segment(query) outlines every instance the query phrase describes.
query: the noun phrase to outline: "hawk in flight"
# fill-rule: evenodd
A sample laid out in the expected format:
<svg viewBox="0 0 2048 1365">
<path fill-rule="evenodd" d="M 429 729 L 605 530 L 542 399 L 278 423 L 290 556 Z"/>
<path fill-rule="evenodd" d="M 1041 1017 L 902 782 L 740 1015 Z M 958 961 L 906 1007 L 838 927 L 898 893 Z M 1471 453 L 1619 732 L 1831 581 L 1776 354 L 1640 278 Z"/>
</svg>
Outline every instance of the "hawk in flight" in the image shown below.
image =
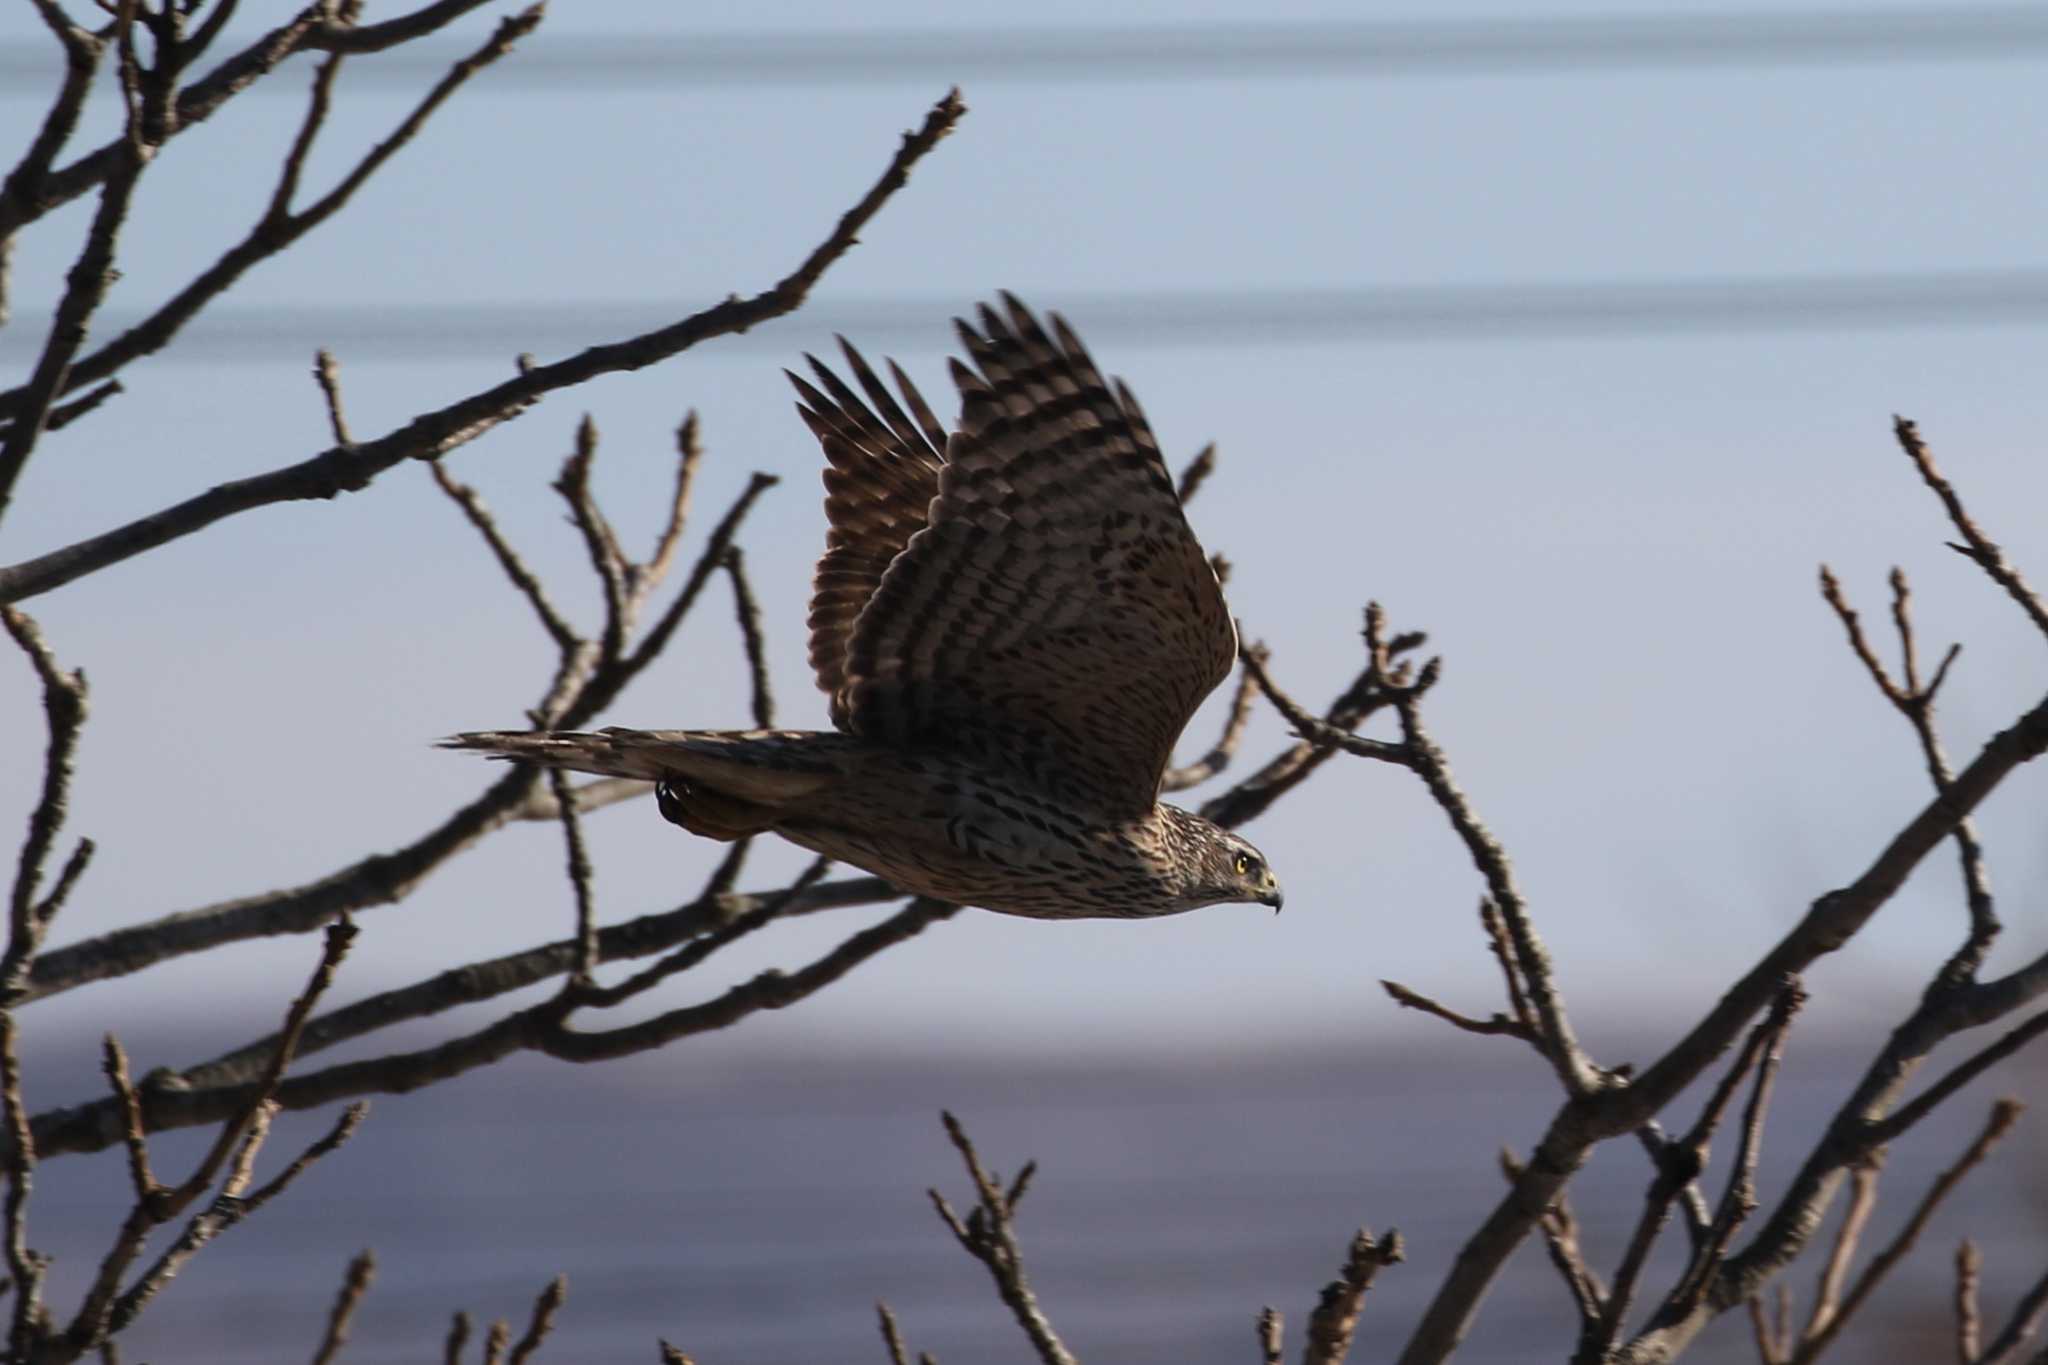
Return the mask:
<svg viewBox="0 0 2048 1365">
<path fill-rule="evenodd" d="M 1173 745 L 1198 705 L 1233 669 L 1237 637 L 1216 576 L 1189 527 L 1153 434 L 1127 387 L 1106 381 L 1061 317 L 1044 326 L 1012 296 L 957 329 L 975 367 L 951 363 L 962 412 L 950 434 L 893 362 L 900 403 L 855 349 L 841 342 L 858 391 L 812 357 L 816 385 L 792 373 L 802 417 L 824 447 L 829 531 L 810 606 L 810 661 L 829 700 L 834 732 L 720 731 L 485 732 L 454 736 L 447 745 L 579 771 L 655 781 L 661 814 L 695 834 L 725 841 L 764 831 L 941 900 L 1039 918 L 1152 917 L 1230 901 L 1281 906 L 1281 890 L 1263 855 L 1238 835 L 1157 799 Z"/>
</svg>

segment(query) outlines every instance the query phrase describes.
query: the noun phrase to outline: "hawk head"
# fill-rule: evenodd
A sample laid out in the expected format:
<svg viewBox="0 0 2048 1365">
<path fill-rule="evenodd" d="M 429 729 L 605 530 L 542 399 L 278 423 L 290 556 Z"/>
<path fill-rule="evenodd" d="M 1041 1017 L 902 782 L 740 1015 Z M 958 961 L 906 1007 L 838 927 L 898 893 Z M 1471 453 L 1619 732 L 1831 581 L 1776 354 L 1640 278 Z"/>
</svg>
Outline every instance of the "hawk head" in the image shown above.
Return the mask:
<svg viewBox="0 0 2048 1365">
<path fill-rule="evenodd" d="M 1265 856 L 1247 840 L 1207 820 L 1170 806 L 1160 808 L 1170 819 L 1182 888 L 1177 899 L 1188 909 L 1219 903 L 1245 902 L 1269 905 L 1278 913 L 1284 902 L 1281 887 Z"/>
</svg>

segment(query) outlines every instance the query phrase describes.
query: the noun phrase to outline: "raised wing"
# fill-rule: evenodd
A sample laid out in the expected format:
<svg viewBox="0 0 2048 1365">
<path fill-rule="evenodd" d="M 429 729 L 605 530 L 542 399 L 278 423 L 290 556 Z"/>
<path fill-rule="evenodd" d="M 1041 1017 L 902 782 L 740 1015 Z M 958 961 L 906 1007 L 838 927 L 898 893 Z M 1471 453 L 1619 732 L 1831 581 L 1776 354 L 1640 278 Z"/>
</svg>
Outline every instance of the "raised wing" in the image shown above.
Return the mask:
<svg viewBox="0 0 2048 1365">
<path fill-rule="evenodd" d="M 1051 336 L 1015 298 L 1004 295 L 1007 317 L 981 307 L 978 331 L 962 322 L 958 330 L 980 372 L 953 365 L 964 405 L 959 428 L 949 440 L 927 521 L 885 569 L 849 635 L 835 710 L 854 734 L 904 745 L 977 753 L 1012 766 L 1041 786 L 1114 816 L 1149 810 L 1174 743 L 1201 700 L 1231 671 L 1236 637 L 1218 582 L 1185 518 L 1153 435 L 1129 390 L 1106 383 L 1071 330 L 1055 315 Z"/>
<path fill-rule="evenodd" d="M 897 404 L 861 355 L 841 338 L 847 363 L 873 409 L 814 357 L 806 356 L 824 391 L 787 371 L 803 401 L 797 410 L 819 440 L 829 463 L 824 475 L 828 524 L 827 548 L 816 569 L 809 620 L 809 657 L 820 687 L 828 694 L 834 726 L 848 731 L 846 662 L 849 637 L 891 562 L 927 521 L 929 508 L 937 493 L 947 434 L 910 381 L 892 361 L 889 367 L 910 412 Z"/>
</svg>

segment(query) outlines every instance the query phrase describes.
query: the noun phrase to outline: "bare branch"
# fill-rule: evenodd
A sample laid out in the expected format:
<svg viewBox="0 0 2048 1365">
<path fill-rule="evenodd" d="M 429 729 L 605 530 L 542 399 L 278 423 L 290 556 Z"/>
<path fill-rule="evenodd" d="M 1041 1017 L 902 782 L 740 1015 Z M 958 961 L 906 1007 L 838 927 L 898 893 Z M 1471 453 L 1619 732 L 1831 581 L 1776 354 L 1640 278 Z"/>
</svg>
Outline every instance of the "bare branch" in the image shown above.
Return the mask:
<svg viewBox="0 0 2048 1365">
<path fill-rule="evenodd" d="M 36 135 L 22 157 L 0 185 L 0 267 L 0 325 L 9 319 L 9 279 L 14 233 L 43 192 L 44 184 L 55 158 L 75 129 L 104 49 L 104 41 L 69 21 L 53 0 L 38 0 L 37 11 L 64 49 L 66 67 L 64 78 Z"/>
<path fill-rule="evenodd" d="M 1851 1177 L 1851 1194 L 1834 1242 L 1821 1270 L 1807 1323 L 1800 1335 L 1802 1341 L 1814 1338 L 1826 1331 L 1841 1309 L 1841 1296 L 1853 1261 L 1876 1205 L 1883 1153 L 1881 1148 L 1852 1170 Z M 1786 1342 L 1788 1350 L 1797 1349 L 1798 1343 Z"/>
<path fill-rule="evenodd" d="M 472 1329 L 472 1321 L 467 1313 L 458 1311 L 453 1315 L 449 1332 L 445 1340 L 443 1357 L 445 1365 L 461 1365 L 461 1357 Z"/>
<path fill-rule="evenodd" d="M 1203 804 L 1199 811 L 1204 817 L 1231 829 L 1254 819 L 1305 780 L 1339 749 L 1302 738 L 1249 776 Z M 1338 730 L 1351 731 L 1391 704 L 1391 688 L 1407 685 L 1408 664 L 1396 660 L 1427 641 L 1420 632 L 1396 637 L 1386 645 L 1384 658 L 1369 653 L 1368 663 L 1323 716 L 1323 722 Z"/>
<path fill-rule="evenodd" d="M 628 598 L 626 582 L 626 559 L 610 524 L 597 505 L 588 482 L 597 451 L 598 435 L 594 421 L 587 412 L 578 424 L 574 449 L 553 486 L 569 505 L 572 520 L 583 539 L 594 570 L 605 590 L 606 618 L 602 646 L 604 662 L 610 663 L 623 657 L 628 620 Z"/>
<path fill-rule="evenodd" d="M 1195 764 L 1167 769 L 1160 784 L 1162 793 L 1186 790 L 1219 775 L 1232 760 L 1247 728 L 1254 702 L 1255 680 L 1247 668 L 1241 671 L 1224 728 L 1215 746 Z M 1254 643 L 1246 647 L 1245 654 L 1263 663 L 1269 654 L 1262 644 Z"/>
<path fill-rule="evenodd" d="M 333 1152 L 352 1137 L 368 1114 L 369 1106 L 365 1101 L 348 1105 L 328 1133 L 310 1146 L 273 1179 L 242 1199 L 242 1216 L 247 1217 L 281 1194 L 311 1165 Z"/>
<path fill-rule="evenodd" d="M 9 1336 L 11 1357 L 26 1360 L 43 1309 L 42 1288 L 50 1258 L 28 1248 L 25 1215 L 37 1153 L 23 1100 L 16 1020 L 12 1008 L 0 1008 L 0 1104 L 3 1108 L 9 1140 L 6 1151 L 5 1250 L 15 1298 Z"/>
<path fill-rule="evenodd" d="M 651 794 L 654 784 L 645 780 L 626 778 L 599 778 L 571 787 L 569 797 L 576 810 L 585 815 L 610 806 Z M 518 821 L 558 821 L 561 807 L 551 790 L 540 788 L 509 818 Z"/>
<path fill-rule="evenodd" d="M 548 634 L 565 656 L 576 653 L 585 643 L 553 604 L 539 580 L 503 535 L 490 511 L 474 488 L 455 480 L 447 471 L 445 461 L 433 461 L 425 465 L 437 485 L 461 510 L 492 552 L 506 576 L 528 601 Z"/>
<path fill-rule="evenodd" d="M 1314 716 L 1278 688 L 1264 669 L 1263 650 L 1259 656 L 1248 649 L 1240 653 L 1245 671 L 1301 738 L 1318 746 L 1340 749 L 1351 754 L 1408 767 L 1414 765 L 1414 756 L 1405 746 L 1367 738 L 1330 724 Z"/>
<path fill-rule="evenodd" d="M 1417 701 L 1423 682 L 1414 690 L 1396 691 L 1393 703 L 1401 720 L 1404 739 L 1401 748 L 1411 756 L 1409 763 L 1446 814 L 1487 883 L 1491 899 L 1500 914 L 1541 1033 L 1541 1046 L 1571 1096 L 1593 1093 L 1604 1084 L 1602 1076 L 1577 1041 L 1553 982 L 1549 954 L 1534 928 L 1505 851 L 1477 817 L 1449 769 L 1447 761 L 1422 724 Z"/>
<path fill-rule="evenodd" d="M 1609 1295 L 1587 1263 L 1578 1236 L 1578 1223 L 1562 1190 L 1553 1203 L 1540 1214 L 1539 1226 L 1545 1241 L 1547 1253 L 1573 1301 L 1579 1321 L 1580 1347 L 1574 1358 L 1584 1357 L 1604 1317 Z M 1525 1165 L 1513 1151 L 1504 1147 L 1499 1154 L 1500 1168 L 1512 1186 L 1525 1176 Z"/>
<path fill-rule="evenodd" d="M 1955 1260 L 1954 1306 L 1956 1318 L 1956 1337 L 1958 1365 L 1974 1365 L 1981 1351 L 1981 1317 L 1979 1307 L 1979 1277 L 1981 1257 L 1972 1241 L 1966 1237 L 1959 1244 Z"/>
<path fill-rule="evenodd" d="M 751 679 L 752 713 L 756 728 L 767 729 L 774 726 L 774 705 L 765 655 L 765 640 L 760 611 L 745 574 L 742 552 L 736 544 L 727 548 L 722 565 L 731 580 L 737 620 L 741 630 Z"/>
<path fill-rule="evenodd" d="M 1839 1311 L 1809 1327 L 1794 1358 L 1797 1365 L 1805 1365 L 1819 1356 L 1854 1316 L 1882 1280 L 1912 1248 L 1934 1211 L 1971 1169 L 1980 1164 L 2017 1121 L 2025 1106 L 2008 1097 L 1993 1104 L 1983 1129 L 1957 1161 L 1939 1175 L 1894 1240 L 1874 1256 L 1843 1301 Z"/>
<path fill-rule="evenodd" d="M 296 213 L 290 206 L 307 155 L 325 119 L 340 56 L 332 53 L 316 72 L 310 103 L 267 207 L 246 235 L 154 312 L 69 369 L 60 392 L 101 380 L 168 345 L 181 329 L 257 264 L 285 250 L 344 208 L 359 188 L 415 137 L 434 112 L 473 75 L 505 55 L 540 23 L 541 5 L 503 19 L 491 37 L 474 52 L 456 62 L 392 133 L 372 148 L 330 192 Z M 31 409 L 32 392 L 26 388 L 0 395 L 0 418 L 19 418 Z M 336 450 L 347 451 L 351 443 L 339 437 Z"/>
<path fill-rule="evenodd" d="M 170 958 L 250 937 L 312 931 L 338 915 L 401 900 L 433 870 L 480 838 L 515 819 L 529 818 L 533 794 L 545 785 L 532 767 L 514 766 L 482 794 L 410 844 L 390 853 L 374 854 L 312 883 L 178 913 L 120 929 L 40 956 L 20 998 L 28 1000 L 141 969 Z M 759 495 L 775 482 L 771 476 L 756 475 L 711 533 L 687 584 L 631 658 L 575 687 L 558 708 L 543 707 L 564 729 L 582 725 L 611 703 L 638 672 L 653 660 L 680 624 Z M 566 663 L 556 689 L 573 682 Z"/>
<path fill-rule="evenodd" d="M 331 430 L 337 444 L 345 447 L 353 443 L 343 406 L 338 364 L 331 352 L 323 348 L 316 352 L 313 374 L 322 392 Z M 438 473 L 439 467 L 437 463 L 434 467 Z"/>
<path fill-rule="evenodd" d="M 1941 473 L 1912 420 L 1894 416 L 1894 435 L 1928 487 L 1940 500 L 1951 522 L 1966 543 L 1953 547 L 1979 565 L 2018 604 L 2044 635 L 2048 637 L 2048 605 L 2007 561 L 2000 547 L 1983 534 L 1966 510 L 1954 488 Z"/>
<path fill-rule="evenodd" d="M 509 1015 L 477 1031 L 424 1050 L 365 1059 L 285 1078 L 274 1093 L 279 1105 L 295 1111 L 370 1093 L 401 1093 L 484 1066 L 521 1050 L 539 1051 L 568 1062 L 595 1062 L 651 1050 L 681 1038 L 728 1027 L 761 1010 L 785 1008 L 832 984 L 861 963 L 957 912 L 957 906 L 919 899 L 876 925 L 856 933 L 807 965 L 793 972 L 766 971 L 710 1000 L 607 1031 L 577 1032 L 562 1027 L 563 1002 L 557 998 Z M 224 1080 L 201 1088 L 144 1085 L 143 1098 L 148 1126 L 153 1132 L 220 1121 L 247 1105 L 261 1082 Z M 35 1139 L 47 1152 L 100 1150 L 119 1138 L 109 1132 L 111 1110 L 103 1105 L 85 1105 L 40 1116 Z M 563 947 L 565 966 L 573 951 Z"/>
<path fill-rule="evenodd" d="M 988 1270 L 1002 1299 L 1025 1334 L 1043 1365 L 1076 1365 L 1073 1358 L 1042 1311 L 1028 1282 L 1012 1220 L 1013 1205 L 996 1176 L 984 1167 L 972 1143 L 955 1116 L 945 1111 L 941 1116 L 949 1138 L 965 1164 L 976 1189 L 977 1204 L 964 1221 L 935 1189 L 927 1192 L 938 1213 L 964 1249 Z"/>
<path fill-rule="evenodd" d="M 45 342 L 26 384 L 18 390 L 9 425 L 0 434 L 0 519 L 4 519 L 17 481 L 45 430 L 54 402 L 65 392 L 78 351 L 85 343 L 89 325 L 113 280 L 117 241 L 137 185 L 156 148 L 147 138 L 143 118 L 131 115 L 126 135 L 119 140 L 120 153 L 102 188 L 100 202 L 76 261 L 70 269 Z M 124 21 L 119 29 L 125 38 L 130 26 Z"/>
<path fill-rule="evenodd" d="M 1930 778 L 1937 791 L 1946 791 L 1952 779 L 1952 768 L 1933 722 L 1933 700 L 1960 646 L 1951 646 L 1931 681 L 1924 687 L 1920 684 L 1916 643 L 1910 609 L 1910 589 L 1903 571 L 1892 569 L 1893 618 L 1900 641 L 1905 684 L 1894 683 L 1863 635 L 1857 613 L 1850 607 L 1830 570 L 1824 564 L 1820 572 L 1822 595 L 1842 623 L 1854 650 L 1882 693 L 1914 728 Z M 1981 848 L 1972 820 L 1959 821 L 1954 833 L 1972 928 L 1966 941 L 1943 970 L 1940 980 L 1951 985 L 1971 981 L 2000 931 Z"/>
<path fill-rule="evenodd" d="M 1483 1020 L 1460 1014 L 1392 980 L 1381 980 L 1382 987 L 1397 1004 L 1435 1016 L 1465 1031 L 1489 1035 L 1505 1035 L 1522 1039 L 1541 1050 L 1541 1040 L 1535 1028 L 1499 1012 Z"/>
<path fill-rule="evenodd" d="M 130 1078 L 126 1054 L 113 1034 L 109 1033 L 103 1039 L 103 1068 L 122 1111 L 123 1137 L 128 1156 L 131 1184 L 139 1201 L 147 1202 L 156 1198 L 160 1188 L 152 1172 L 144 1132 L 141 1103 Z"/>
<path fill-rule="evenodd" d="M 1257 1331 L 1261 1352 L 1261 1365 L 1282 1365 L 1284 1350 L 1284 1322 L 1281 1314 L 1269 1305 L 1261 1309 L 1257 1321 Z"/>
<path fill-rule="evenodd" d="M 1737 1230 L 1757 1208 L 1756 1179 L 1763 1127 L 1789 1027 L 1808 997 L 1795 977 L 1784 984 L 1767 1017 L 1753 1033 L 1755 1055 L 1754 1080 L 1744 1114 L 1733 1171 L 1710 1232 L 1667 1299 L 1665 1314 L 1688 1312 L 1705 1295 Z"/>
<path fill-rule="evenodd" d="M 1404 1260 L 1404 1248 L 1398 1231 L 1390 1229 L 1383 1238 L 1375 1240 L 1367 1229 L 1360 1229 L 1350 1244 L 1339 1278 L 1325 1286 L 1307 1327 L 1304 1365 L 1342 1365 L 1348 1356 L 1364 1297 L 1381 1268 Z"/>
<path fill-rule="evenodd" d="M 672 566 L 686 522 L 695 473 L 703 455 L 698 414 L 693 410 L 687 412 L 677 431 L 678 462 L 676 483 L 667 520 L 646 563 L 635 571 L 635 596 L 643 596 L 654 584 L 664 580 Z"/>
<path fill-rule="evenodd" d="M 555 1325 L 555 1320 L 567 1296 L 568 1284 L 566 1275 L 557 1275 L 536 1299 L 527 1330 L 511 1350 L 507 1365 L 525 1365 Z"/>
<path fill-rule="evenodd" d="M 2019 1350 L 2039 1329 L 2044 1316 L 2048 1316 L 2048 1272 L 2044 1272 L 2017 1304 L 2007 1323 L 1973 1365 L 2006 1365 L 2015 1359 Z"/>
<path fill-rule="evenodd" d="M 548 780 L 555 797 L 565 841 L 566 873 L 572 887 L 575 909 L 575 961 L 565 988 L 572 991 L 591 986 L 599 951 L 592 887 L 592 869 L 582 835 L 580 819 L 569 793 L 567 777 L 561 769 L 549 769 Z"/>
<path fill-rule="evenodd" d="M 109 399 L 125 391 L 120 381 L 108 381 L 80 398 L 52 407 L 45 424 L 46 433 L 56 431 L 89 414 Z"/>
<path fill-rule="evenodd" d="M 1866 1138 L 1871 1146 L 1881 1146 L 1894 1140 L 1971 1081 L 2048 1030 L 2048 1011 L 2030 1018 L 1955 1067 L 1919 1096 L 1889 1117 L 1868 1127 Z"/>
<path fill-rule="evenodd" d="M 876 1305 L 879 1329 L 890 1358 L 891 1365 L 909 1365 L 905 1346 L 895 1317 L 886 1302 L 878 1301 Z"/>
<path fill-rule="evenodd" d="M 1522 974 L 1516 962 L 1514 947 L 1498 905 L 1488 896 L 1482 896 L 1479 905 L 1481 923 L 1487 937 L 1489 950 L 1494 957 L 1503 975 L 1505 989 L 1515 1020 L 1528 1029 L 1532 1038 L 1536 1038 L 1538 1026 L 1535 1013 L 1529 1002 Z"/>
<path fill-rule="evenodd" d="M 67 673 L 60 668 L 34 620 L 20 610 L 0 607 L 0 625 L 27 655 L 42 684 L 48 738 L 40 793 L 20 852 L 9 904 L 9 940 L 4 956 L 0 956 L 0 1003 L 17 1003 L 23 995 L 22 984 L 33 968 L 51 918 L 91 856 L 90 845 L 82 844 L 49 898 L 39 904 L 36 899 L 48 853 L 67 815 L 77 741 L 87 710 L 87 691 L 83 671 Z"/>
<path fill-rule="evenodd" d="M 374 1278 L 376 1266 L 374 1253 L 366 1248 L 352 1259 L 330 1315 L 329 1321 L 321 1342 L 313 1357 L 313 1365 L 330 1365 L 337 1360 L 348 1338 L 351 1319 Z"/>
<path fill-rule="evenodd" d="M 1785 1365 L 1782 1343 L 1766 1314 L 1760 1297 L 1753 1296 L 1744 1302 L 1751 1324 L 1753 1341 L 1756 1347 L 1760 1365 Z"/>
<path fill-rule="evenodd" d="M 308 1022 L 298 1052 L 303 1056 L 393 1025 L 493 998 L 574 970 L 575 939 L 562 940 L 433 975 L 416 984 L 373 995 Z M 599 963 L 649 955 L 729 927 L 774 905 L 774 918 L 901 899 L 903 893 L 876 877 L 856 877 L 825 883 L 791 894 L 789 889 L 736 894 L 716 887 L 720 877 L 714 876 L 711 888 L 673 911 L 602 928 L 599 932 Z M 146 1097 L 151 1128 L 158 1130 L 215 1121 L 224 1114 L 200 1097 L 252 1083 L 273 1054 L 279 1038 L 273 1034 L 180 1074 L 160 1076 Z M 120 1141 L 119 1114 L 111 1102 L 101 1101 L 45 1113 L 34 1120 L 35 1140 L 44 1155 L 96 1151 Z"/>
<path fill-rule="evenodd" d="M 284 501 L 331 497 L 366 487 L 375 477 L 403 460 L 439 457 L 517 415 L 549 393 L 609 373 L 644 368 L 711 338 L 745 330 L 800 307 L 821 275 L 853 246 L 860 231 L 907 180 L 909 171 L 967 112 L 956 91 L 948 93 L 932 110 L 920 129 L 908 135 L 878 182 L 840 220 L 833 232 L 789 275 L 767 291 L 747 299 L 734 297 L 671 325 L 627 340 L 596 346 L 552 364 L 537 365 L 492 388 L 417 417 L 398 430 L 348 448 L 336 447 L 299 463 L 226 484 L 114 530 L 0 571 L 0 601 L 19 601 L 200 530 L 228 516 Z"/>
</svg>

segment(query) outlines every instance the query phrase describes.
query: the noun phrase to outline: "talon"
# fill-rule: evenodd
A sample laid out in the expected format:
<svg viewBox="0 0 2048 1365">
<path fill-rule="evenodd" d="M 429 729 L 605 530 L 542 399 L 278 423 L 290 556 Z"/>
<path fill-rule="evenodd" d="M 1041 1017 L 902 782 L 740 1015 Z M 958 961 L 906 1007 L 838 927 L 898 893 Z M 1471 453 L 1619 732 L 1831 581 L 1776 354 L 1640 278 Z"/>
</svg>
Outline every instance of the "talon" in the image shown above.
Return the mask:
<svg viewBox="0 0 2048 1365">
<path fill-rule="evenodd" d="M 658 810 L 664 819 L 679 826 L 687 827 L 684 813 L 685 807 L 682 795 L 677 789 L 673 779 L 665 778 L 657 782 L 655 789 Z"/>
</svg>

